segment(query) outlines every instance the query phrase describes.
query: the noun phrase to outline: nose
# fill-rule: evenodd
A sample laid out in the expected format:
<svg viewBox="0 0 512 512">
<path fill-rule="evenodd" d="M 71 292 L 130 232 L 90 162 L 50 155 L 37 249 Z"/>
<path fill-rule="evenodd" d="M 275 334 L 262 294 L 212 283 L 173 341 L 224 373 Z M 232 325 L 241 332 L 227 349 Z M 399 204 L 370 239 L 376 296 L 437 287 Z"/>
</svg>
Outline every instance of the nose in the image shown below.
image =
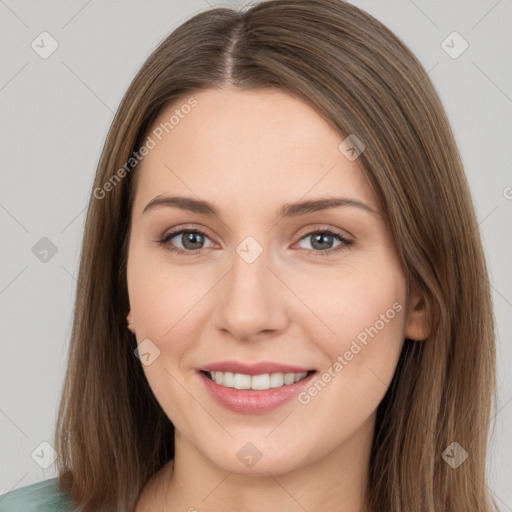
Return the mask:
<svg viewBox="0 0 512 512">
<path fill-rule="evenodd" d="M 253 261 L 244 257 L 243 251 L 239 253 L 235 251 L 232 257 L 232 266 L 230 270 L 218 286 L 218 294 L 214 317 L 215 327 L 219 330 L 229 334 L 235 339 L 245 341 L 266 337 L 283 331 L 286 327 L 288 320 L 286 309 L 286 287 L 271 267 L 271 262 L 265 250 Z"/>
</svg>

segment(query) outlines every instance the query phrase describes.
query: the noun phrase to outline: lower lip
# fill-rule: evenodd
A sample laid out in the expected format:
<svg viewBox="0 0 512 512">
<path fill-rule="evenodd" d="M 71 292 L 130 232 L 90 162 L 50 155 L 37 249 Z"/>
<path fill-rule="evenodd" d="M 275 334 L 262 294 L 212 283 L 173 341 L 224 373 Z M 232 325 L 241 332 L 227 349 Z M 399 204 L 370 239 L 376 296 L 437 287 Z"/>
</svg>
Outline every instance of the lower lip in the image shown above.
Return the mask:
<svg viewBox="0 0 512 512">
<path fill-rule="evenodd" d="M 221 405 L 235 412 L 252 414 L 265 413 L 274 410 L 290 400 L 306 387 L 314 376 L 316 372 L 312 373 L 296 383 L 266 390 L 240 390 L 223 386 L 216 383 L 205 375 L 202 371 L 198 371 L 199 375 L 213 398 Z"/>
</svg>

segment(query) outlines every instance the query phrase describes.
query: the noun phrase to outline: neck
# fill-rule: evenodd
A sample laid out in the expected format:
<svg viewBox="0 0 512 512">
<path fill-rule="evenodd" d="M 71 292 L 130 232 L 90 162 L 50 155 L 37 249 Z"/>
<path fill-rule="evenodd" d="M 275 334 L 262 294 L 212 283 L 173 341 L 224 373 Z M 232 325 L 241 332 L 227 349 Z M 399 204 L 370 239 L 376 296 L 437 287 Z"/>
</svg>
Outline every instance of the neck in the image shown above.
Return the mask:
<svg viewBox="0 0 512 512">
<path fill-rule="evenodd" d="M 370 512 L 365 504 L 367 496 L 367 480 L 374 421 L 373 415 L 352 437 L 324 456 L 316 458 L 291 471 L 280 473 L 279 468 L 259 476 L 235 473 L 223 469 L 208 459 L 183 436 L 176 432 L 175 439 L 175 458 L 163 467 L 150 491 L 151 502 L 167 512 L 181 511 L 198 512 L 219 512 L 227 510 L 243 510 L 247 512 L 266 512 L 277 509 L 283 512 L 295 512 L 301 509 L 311 512 L 318 512 L 330 509 L 346 512 Z M 145 512 L 145 508 L 137 507 L 136 512 Z"/>
</svg>

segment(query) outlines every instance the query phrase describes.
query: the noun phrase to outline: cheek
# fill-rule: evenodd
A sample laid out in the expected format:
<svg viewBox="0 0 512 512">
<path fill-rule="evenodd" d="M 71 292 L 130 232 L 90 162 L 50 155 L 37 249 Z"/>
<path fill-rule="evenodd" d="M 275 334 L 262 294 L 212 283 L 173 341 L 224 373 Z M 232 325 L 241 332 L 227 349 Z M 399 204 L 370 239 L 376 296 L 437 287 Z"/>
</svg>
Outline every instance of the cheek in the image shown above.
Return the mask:
<svg viewBox="0 0 512 512">
<path fill-rule="evenodd" d="M 128 279 L 131 308 L 134 312 L 137 342 L 140 344 L 148 339 L 158 347 L 159 355 L 150 365 L 143 365 L 143 370 L 154 395 L 177 429 L 188 429 L 185 420 L 188 416 L 182 412 L 190 409 L 190 395 L 186 392 L 187 384 L 180 365 L 193 344 L 199 338 L 197 330 L 201 323 L 198 317 L 202 310 L 201 300 L 208 290 L 205 283 L 209 282 L 208 277 L 177 266 L 172 267 L 164 261 L 151 260 L 151 254 L 145 255 L 141 253 L 140 258 L 135 251 L 128 265 Z"/>
<path fill-rule="evenodd" d="M 321 394 L 317 402 L 343 403 L 351 408 L 367 408 L 368 414 L 377 406 L 393 376 L 404 340 L 406 287 L 405 277 L 395 261 L 388 261 L 372 270 L 345 272 L 338 278 L 324 281 L 308 297 L 308 303 L 313 311 L 318 311 L 322 322 L 310 322 L 308 335 L 316 344 L 323 354 L 324 366 L 318 376 L 318 385 L 304 396 L 303 404 Z"/>
<path fill-rule="evenodd" d="M 162 350 L 166 350 L 166 346 L 172 343 L 173 352 L 179 353 L 181 345 L 180 340 L 186 341 L 187 337 L 182 334 L 189 331 L 197 324 L 197 315 L 201 308 L 201 300 L 211 287 L 209 276 L 202 271 L 185 266 L 171 265 L 159 254 L 155 257 L 156 251 L 138 251 L 134 250 L 128 263 L 128 285 L 132 310 L 134 311 L 137 336 L 139 340 L 146 338 L 154 339 Z"/>
<path fill-rule="evenodd" d="M 354 275 L 342 280 L 336 288 L 328 291 L 329 300 L 326 312 L 326 317 L 330 323 L 335 334 L 332 338 L 337 348 L 349 350 L 353 341 L 358 341 L 361 346 L 369 347 L 371 339 L 379 340 L 379 346 L 384 344 L 386 339 L 388 344 L 395 340 L 399 340 L 404 328 L 404 319 L 405 283 L 402 276 L 391 271 L 385 275 L 375 276 L 368 274 Z"/>
<path fill-rule="evenodd" d="M 404 340 L 406 285 L 402 271 L 391 262 L 379 273 L 368 272 L 348 274 L 324 288 L 325 299 L 322 317 L 334 333 L 328 336 L 317 337 L 318 344 L 325 356 L 325 366 L 309 387 L 298 400 L 317 414 L 330 416 L 326 427 L 334 438 L 342 437 L 353 431 L 373 413 L 383 397 L 394 374 Z"/>
<path fill-rule="evenodd" d="M 301 320 L 297 313 L 297 321 L 309 330 L 308 337 L 323 348 L 323 352 L 332 360 L 352 347 L 352 341 L 358 341 L 361 346 L 370 347 L 370 340 L 380 340 L 372 346 L 374 351 L 384 350 L 392 344 L 399 344 L 402 340 L 405 323 L 404 315 L 406 295 L 406 279 L 396 261 L 381 254 L 379 258 L 374 258 L 373 264 L 358 262 L 341 266 L 340 270 L 332 271 L 324 276 L 317 274 L 314 278 L 302 276 L 296 282 L 301 282 L 298 292 L 310 310 L 316 313 L 317 319 L 309 315 L 310 320 Z"/>
</svg>

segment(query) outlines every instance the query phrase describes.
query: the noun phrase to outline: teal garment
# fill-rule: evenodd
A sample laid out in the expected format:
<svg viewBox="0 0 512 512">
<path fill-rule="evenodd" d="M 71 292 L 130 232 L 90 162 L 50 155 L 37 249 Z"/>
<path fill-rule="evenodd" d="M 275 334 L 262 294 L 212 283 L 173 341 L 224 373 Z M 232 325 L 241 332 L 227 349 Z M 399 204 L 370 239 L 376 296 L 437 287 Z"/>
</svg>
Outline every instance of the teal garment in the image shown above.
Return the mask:
<svg viewBox="0 0 512 512">
<path fill-rule="evenodd" d="M 58 487 L 58 478 L 54 478 L 13 490 L 0 496 L 0 512 L 73 512 L 74 508 L 70 499 L 67 494 L 62 492 Z"/>
</svg>

